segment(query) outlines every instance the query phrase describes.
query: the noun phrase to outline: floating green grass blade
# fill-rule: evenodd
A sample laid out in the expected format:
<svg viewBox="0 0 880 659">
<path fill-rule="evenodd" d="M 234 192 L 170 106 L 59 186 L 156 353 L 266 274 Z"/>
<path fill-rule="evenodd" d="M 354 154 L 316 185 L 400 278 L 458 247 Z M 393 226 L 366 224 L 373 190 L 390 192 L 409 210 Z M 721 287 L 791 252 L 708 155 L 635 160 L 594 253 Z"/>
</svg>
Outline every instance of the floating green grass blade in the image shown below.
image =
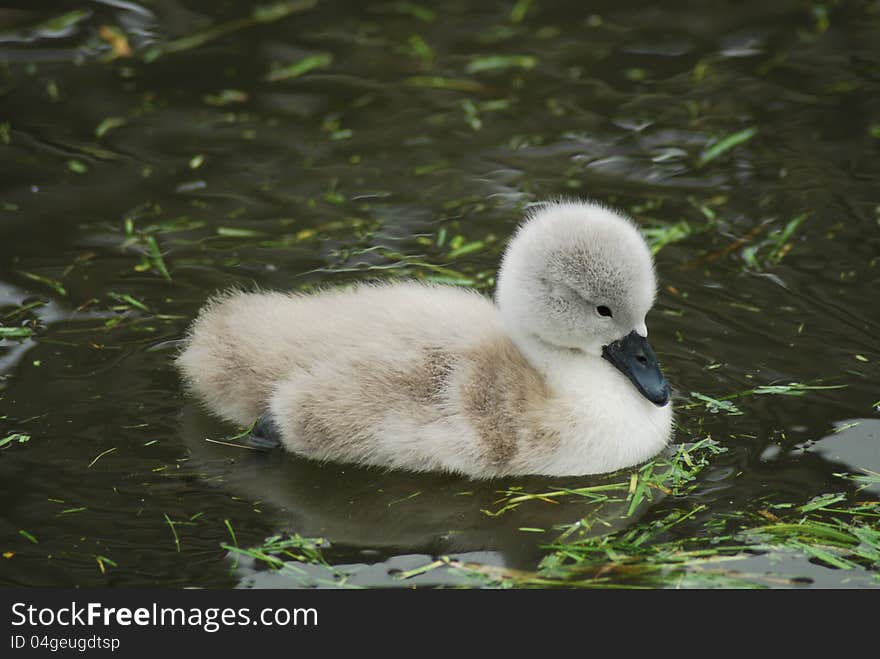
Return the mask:
<svg viewBox="0 0 880 659">
<path fill-rule="evenodd" d="M 758 132 L 758 127 L 750 127 L 743 130 L 739 131 L 719 140 L 703 151 L 700 156 L 698 162 L 698 166 L 702 166 L 715 159 L 726 152 L 752 139 Z"/>
<path fill-rule="evenodd" d="M 177 554 L 181 552 L 179 537 L 175 525 L 177 524 L 171 520 L 167 514 L 163 513 L 163 517 L 171 530 L 173 537 L 176 550 Z"/>
<path fill-rule="evenodd" d="M 7 338 L 30 338 L 34 333 L 32 329 L 28 327 L 0 327 L 0 339 Z"/>
<path fill-rule="evenodd" d="M 273 70 L 267 74 L 265 79 L 269 82 L 277 82 L 297 78 L 311 71 L 329 67 L 333 61 L 332 55 L 328 53 L 322 53 L 305 57 L 290 65 Z"/>
<path fill-rule="evenodd" d="M 128 294 L 124 293 L 118 293 L 111 291 L 106 295 L 111 298 L 123 303 L 125 306 L 137 309 L 150 314 L 150 310 L 144 303 Z"/>
<path fill-rule="evenodd" d="M 407 85 L 417 87 L 426 87 L 436 89 L 440 89 L 465 92 L 481 92 L 485 89 L 482 84 L 471 80 L 451 78 L 440 76 L 412 76 L 405 81 Z"/>
<path fill-rule="evenodd" d="M 114 447 L 104 451 L 96 456 L 88 465 L 87 468 L 91 468 L 95 464 L 103 457 L 108 454 L 116 451 L 118 447 Z"/>
<path fill-rule="evenodd" d="M 102 138 L 110 131 L 116 128 L 123 126 L 128 122 L 124 117 L 112 116 L 114 117 L 108 117 L 101 121 L 95 129 L 94 133 L 97 138 Z"/>
<path fill-rule="evenodd" d="M 171 276 L 167 268 L 156 238 L 152 235 L 144 237 L 144 241 L 148 252 L 148 257 L 151 264 L 166 280 L 171 281 Z"/>
<path fill-rule="evenodd" d="M 232 33 L 258 25 L 277 21 L 296 13 L 311 9 L 317 4 L 317 0 L 289 0 L 256 6 L 250 16 L 232 20 L 212 27 L 204 31 L 154 46 L 145 52 L 143 58 L 145 62 L 153 62 L 161 56 L 193 49 Z"/>
<path fill-rule="evenodd" d="M 51 278 L 33 273 L 21 271 L 21 274 L 30 279 L 46 286 L 52 289 L 61 295 L 66 296 L 67 292 L 64 286 L 61 282 Z"/>
<path fill-rule="evenodd" d="M 473 58 L 466 67 L 466 73 L 473 74 L 489 71 L 501 71 L 511 69 L 522 69 L 529 70 L 535 68 L 538 64 L 538 58 L 530 55 L 493 55 Z"/>
<path fill-rule="evenodd" d="M 262 237 L 266 235 L 265 233 L 257 230 L 245 228 L 229 227 L 220 226 L 215 229 L 217 235 L 225 237 L 241 238 L 258 237 Z"/>
<path fill-rule="evenodd" d="M 798 509 L 802 512 L 809 512 L 815 510 L 826 508 L 835 503 L 845 501 L 848 497 L 844 494 L 841 493 L 837 494 L 826 494 L 815 498 Z"/>
<path fill-rule="evenodd" d="M 29 532 L 22 529 L 18 531 L 18 534 L 25 538 L 30 542 L 34 544 L 38 544 L 39 542 L 35 536 Z"/>
<path fill-rule="evenodd" d="M 0 448 L 14 443 L 23 444 L 29 442 L 32 436 L 24 433 L 12 433 L 0 440 Z"/>
<path fill-rule="evenodd" d="M 744 413 L 732 403 L 726 400 L 720 400 L 698 392 L 691 392 L 691 397 L 706 403 L 706 407 L 710 413 L 715 413 L 722 411 L 730 415 L 741 415 Z"/>
</svg>

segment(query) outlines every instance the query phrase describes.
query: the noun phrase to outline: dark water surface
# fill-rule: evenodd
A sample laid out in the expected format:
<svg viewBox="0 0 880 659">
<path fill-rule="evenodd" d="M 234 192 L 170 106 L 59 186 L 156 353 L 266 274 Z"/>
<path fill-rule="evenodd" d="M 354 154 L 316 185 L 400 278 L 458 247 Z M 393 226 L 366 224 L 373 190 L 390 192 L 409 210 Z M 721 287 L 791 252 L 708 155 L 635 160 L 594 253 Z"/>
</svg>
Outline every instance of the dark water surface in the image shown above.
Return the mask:
<svg viewBox="0 0 880 659">
<path fill-rule="evenodd" d="M 837 508 L 877 503 L 880 466 L 880 2 L 542 2 L 324 2 L 277 20 L 244 2 L 80 0 L 54 3 L 13 2 L 0 11 L 0 305 L 0 481 L 0 583 L 7 585 L 197 587 L 475 583 L 466 573 L 445 567 L 408 576 L 441 556 L 532 572 L 565 526 L 584 518 L 596 534 L 658 519 L 674 507 L 693 513 L 665 537 L 714 538 L 774 519 L 796 524 L 815 497 L 840 493 Z M 310 463 L 206 442 L 236 433 L 207 419 L 184 396 L 170 360 L 186 326 L 210 292 L 234 284 L 301 290 L 368 278 L 409 276 L 491 289 L 499 254 L 527 204 L 558 195 L 589 196 L 628 210 L 655 240 L 662 291 L 649 321 L 652 342 L 676 391 L 679 443 L 712 437 L 726 452 L 713 455 L 687 495 L 656 497 L 628 517 L 628 502 L 596 504 L 577 497 L 530 501 L 497 517 L 499 491 L 518 486 L 530 493 L 630 478 L 511 479 L 489 483 Z M 795 543 L 719 565 L 758 585 L 879 586 L 880 556 L 842 567 Z M 258 546 L 273 535 L 325 538 L 322 564 L 275 572 L 220 545 Z M 791 383 L 840 388 L 751 394 L 720 405 L 709 401 L 760 387 Z M 870 531 L 878 527 L 876 514 L 846 519 Z"/>
</svg>

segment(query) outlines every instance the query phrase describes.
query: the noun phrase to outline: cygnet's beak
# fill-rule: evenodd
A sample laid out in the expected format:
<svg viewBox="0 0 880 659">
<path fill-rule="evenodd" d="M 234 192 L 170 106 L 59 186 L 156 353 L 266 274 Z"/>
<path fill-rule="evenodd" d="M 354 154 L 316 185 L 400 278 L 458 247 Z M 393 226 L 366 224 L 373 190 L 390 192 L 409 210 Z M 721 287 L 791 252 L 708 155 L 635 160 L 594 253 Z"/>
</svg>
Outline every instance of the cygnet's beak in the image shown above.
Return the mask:
<svg viewBox="0 0 880 659">
<path fill-rule="evenodd" d="M 655 354 L 646 338 L 640 335 L 634 330 L 622 339 L 603 347 L 601 355 L 625 375 L 636 387 L 642 395 L 657 406 L 663 406 L 668 403 L 670 395 L 669 385 L 662 373 Z"/>
</svg>

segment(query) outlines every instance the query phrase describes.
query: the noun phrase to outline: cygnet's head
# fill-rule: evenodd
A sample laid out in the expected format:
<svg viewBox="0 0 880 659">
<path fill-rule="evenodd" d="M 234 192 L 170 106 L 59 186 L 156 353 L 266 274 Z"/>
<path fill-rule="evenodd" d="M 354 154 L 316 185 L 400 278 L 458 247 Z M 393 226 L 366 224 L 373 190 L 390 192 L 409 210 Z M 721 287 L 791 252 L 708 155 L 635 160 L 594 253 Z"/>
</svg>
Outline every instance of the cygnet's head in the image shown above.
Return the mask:
<svg viewBox="0 0 880 659">
<path fill-rule="evenodd" d="M 544 204 L 531 213 L 510 242 L 499 271 L 496 298 L 508 330 L 518 342 L 537 341 L 548 349 L 573 350 L 608 359 L 629 377 L 644 394 L 658 404 L 665 404 L 669 390 L 663 379 L 664 394 L 648 395 L 629 372 L 608 355 L 610 349 L 628 339 L 632 359 L 644 362 L 644 350 L 636 354 L 643 343 L 656 365 L 656 360 L 647 343 L 646 315 L 653 305 L 656 292 L 656 279 L 650 250 L 633 222 L 596 202 L 564 201 Z"/>
</svg>

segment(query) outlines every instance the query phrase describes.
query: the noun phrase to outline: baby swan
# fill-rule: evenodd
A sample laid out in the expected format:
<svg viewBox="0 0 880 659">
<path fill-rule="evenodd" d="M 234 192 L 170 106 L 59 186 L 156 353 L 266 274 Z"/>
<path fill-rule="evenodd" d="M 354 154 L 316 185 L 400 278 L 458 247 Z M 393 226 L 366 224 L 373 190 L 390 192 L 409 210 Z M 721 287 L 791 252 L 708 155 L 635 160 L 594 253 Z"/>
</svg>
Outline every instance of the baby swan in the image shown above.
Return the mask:
<svg viewBox="0 0 880 659">
<path fill-rule="evenodd" d="M 574 475 L 601 473 L 635 465 L 657 454 L 668 441 L 672 419 L 669 389 L 648 341 L 645 318 L 654 301 L 656 283 L 651 253 L 636 227 L 626 218 L 593 202 L 544 203 L 517 231 L 504 255 L 498 276 L 497 306 L 478 293 L 453 287 L 405 283 L 366 285 L 314 294 L 228 292 L 209 301 L 193 324 L 176 362 L 188 387 L 214 413 L 243 426 L 260 417 L 260 434 L 276 437 L 289 451 L 311 458 L 422 471 L 451 471 L 478 478 L 525 474 Z"/>
</svg>

